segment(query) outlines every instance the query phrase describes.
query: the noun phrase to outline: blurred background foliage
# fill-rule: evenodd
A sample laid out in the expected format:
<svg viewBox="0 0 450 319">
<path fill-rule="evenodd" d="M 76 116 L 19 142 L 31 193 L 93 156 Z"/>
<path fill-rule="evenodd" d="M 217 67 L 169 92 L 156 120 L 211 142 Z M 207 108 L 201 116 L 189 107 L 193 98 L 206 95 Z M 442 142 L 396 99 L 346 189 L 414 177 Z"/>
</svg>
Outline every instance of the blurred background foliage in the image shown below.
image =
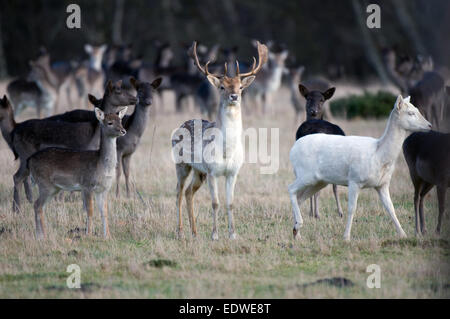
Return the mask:
<svg viewBox="0 0 450 319">
<path fill-rule="evenodd" d="M 208 45 L 219 43 L 225 47 L 240 46 L 238 55 L 244 57 L 254 54 L 254 49 L 249 43 L 249 39 L 272 40 L 285 44 L 291 55 L 290 63 L 306 65 L 308 73 L 321 74 L 332 77 L 336 69 L 340 70 L 340 76 L 357 79 L 365 79 L 371 76 L 382 76 L 383 70 L 378 70 L 368 51 L 377 51 L 378 56 L 382 49 L 393 46 L 412 56 L 419 53 L 432 55 L 437 64 L 450 65 L 450 42 L 447 37 L 450 27 L 450 1 L 444 0 L 368 0 L 323 0 L 319 1 L 305 0 L 262 1 L 248 0 L 93 0 L 79 0 L 75 2 L 80 5 L 82 14 L 81 29 L 68 30 L 66 26 L 66 8 L 73 0 L 0 0 L 0 76 L 15 76 L 24 74 L 28 68 L 28 60 L 35 58 L 40 46 L 45 46 L 51 54 L 53 60 L 68 60 L 82 57 L 84 43 L 100 44 L 105 43 L 132 43 L 134 54 L 152 62 L 155 57 L 155 50 L 151 44 L 153 40 L 169 41 L 177 53 L 175 61 L 180 61 L 183 48 L 180 44 L 198 40 Z M 368 29 L 364 31 L 358 23 L 358 18 L 366 19 L 365 7 L 372 2 L 381 5 L 381 29 Z M 368 30 L 370 39 L 363 35 Z"/>
</svg>

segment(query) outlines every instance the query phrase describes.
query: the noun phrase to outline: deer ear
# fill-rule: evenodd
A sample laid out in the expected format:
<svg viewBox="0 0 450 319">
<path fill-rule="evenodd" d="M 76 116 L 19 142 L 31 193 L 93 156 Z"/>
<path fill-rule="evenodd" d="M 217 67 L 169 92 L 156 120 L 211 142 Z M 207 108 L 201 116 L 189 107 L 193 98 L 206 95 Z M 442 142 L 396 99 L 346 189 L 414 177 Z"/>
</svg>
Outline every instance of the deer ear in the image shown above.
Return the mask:
<svg viewBox="0 0 450 319">
<path fill-rule="evenodd" d="M 129 80 L 133 87 L 137 90 L 139 85 L 138 80 L 137 81 L 134 77 L 130 77 L 130 79 Z"/>
<path fill-rule="evenodd" d="M 302 96 L 306 98 L 309 92 L 307 88 L 303 85 L 301 84 L 300 83 L 298 87 L 300 92 Z"/>
<path fill-rule="evenodd" d="M 101 104 L 102 100 L 100 99 L 98 99 L 94 96 L 90 94 L 88 94 L 88 98 L 90 103 L 94 105 L 94 107 L 99 108 Z"/>
<path fill-rule="evenodd" d="M 409 103 L 410 103 L 410 98 L 412 97 L 409 96 L 405 98 L 404 101 L 404 102 Z"/>
<path fill-rule="evenodd" d="M 322 93 L 325 99 L 326 100 L 330 99 L 333 95 L 335 91 L 335 87 L 333 87 L 329 89 Z"/>
<path fill-rule="evenodd" d="M 128 107 L 128 106 L 126 106 L 124 107 L 118 111 L 118 115 L 121 120 L 125 115 L 127 113 Z"/>
<path fill-rule="evenodd" d="M 101 122 L 104 120 L 105 116 L 104 112 L 100 109 L 96 107 L 95 107 L 94 111 L 97 119 Z"/>
<path fill-rule="evenodd" d="M 108 80 L 106 87 L 108 91 L 113 91 L 114 88 L 113 87 L 112 81 L 110 80 Z"/>
<path fill-rule="evenodd" d="M 404 101 L 401 95 L 398 95 L 395 105 L 395 106 L 397 110 L 401 110 L 403 108 L 404 102 Z"/>
<path fill-rule="evenodd" d="M 154 88 L 152 89 L 156 89 L 160 86 L 162 82 L 162 78 L 158 77 L 160 78 L 155 79 L 151 84 L 151 86 Z"/>
<path fill-rule="evenodd" d="M 219 88 L 221 85 L 220 80 L 216 77 L 212 75 L 208 75 L 207 78 L 210 83 L 217 88 Z"/>
<path fill-rule="evenodd" d="M 246 77 L 241 80 L 241 84 L 243 88 L 246 88 L 254 81 L 255 77 L 256 76 L 249 76 L 247 77 Z"/>
</svg>

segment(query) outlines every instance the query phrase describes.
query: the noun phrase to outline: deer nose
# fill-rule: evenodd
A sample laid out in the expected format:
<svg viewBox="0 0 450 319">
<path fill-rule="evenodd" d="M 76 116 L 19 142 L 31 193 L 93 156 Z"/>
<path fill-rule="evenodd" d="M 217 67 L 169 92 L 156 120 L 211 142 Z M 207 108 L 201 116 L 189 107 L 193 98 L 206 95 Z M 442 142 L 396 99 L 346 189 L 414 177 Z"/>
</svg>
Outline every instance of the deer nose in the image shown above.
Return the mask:
<svg viewBox="0 0 450 319">
<path fill-rule="evenodd" d="M 236 94 L 230 94 L 230 100 L 235 101 L 238 99 L 238 95 Z"/>
<path fill-rule="evenodd" d="M 126 130 L 125 129 L 121 129 L 120 132 L 121 136 L 124 136 L 126 134 Z"/>
</svg>

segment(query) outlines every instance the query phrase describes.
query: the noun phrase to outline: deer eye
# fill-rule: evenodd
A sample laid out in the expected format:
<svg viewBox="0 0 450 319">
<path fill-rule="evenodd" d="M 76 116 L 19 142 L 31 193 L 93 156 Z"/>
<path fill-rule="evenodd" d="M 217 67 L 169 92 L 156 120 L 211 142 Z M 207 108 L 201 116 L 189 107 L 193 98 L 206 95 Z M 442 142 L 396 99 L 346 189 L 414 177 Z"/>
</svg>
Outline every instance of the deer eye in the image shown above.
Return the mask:
<svg viewBox="0 0 450 319">
<path fill-rule="evenodd" d="M 409 113 L 408 111 L 408 115 L 413 116 L 415 115 L 415 113 L 410 111 Z"/>
<path fill-rule="evenodd" d="M 106 123 L 110 126 L 112 126 L 114 124 L 111 122 Z"/>
<path fill-rule="evenodd" d="M 243 86 L 240 86 L 240 90 L 244 89 L 243 88 Z"/>
<path fill-rule="evenodd" d="M 224 86 L 221 86 L 220 89 L 223 90 L 225 89 Z"/>
</svg>

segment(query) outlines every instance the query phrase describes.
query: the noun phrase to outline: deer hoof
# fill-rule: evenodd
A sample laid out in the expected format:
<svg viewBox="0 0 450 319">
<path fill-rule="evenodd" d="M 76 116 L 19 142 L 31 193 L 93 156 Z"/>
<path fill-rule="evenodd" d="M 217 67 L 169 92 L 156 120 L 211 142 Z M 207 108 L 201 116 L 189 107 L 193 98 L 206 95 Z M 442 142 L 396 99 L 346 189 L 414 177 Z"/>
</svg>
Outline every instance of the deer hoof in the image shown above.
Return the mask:
<svg viewBox="0 0 450 319">
<path fill-rule="evenodd" d="M 234 233 L 230 233 L 229 238 L 231 240 L 236 240 L 238 238 L 236 233 L 232 232 Z"/>
<path fill-rule="evenodd" d="M 213 232 L 211 237 L 213 241 L 217 241 L 219 238 L 218 233 L 215 231 Z"/>
<path fill-rule="evenodd" d="M 407 236 L 405 232 L 403 231 L 399 234 L 400 238 L 407 238 Z"/>
<path fill-rule="evenodd" d="M 183 238 L 183 234 L 182 230 L 177 230 L 177 238 L 178 240 L 182 240 Z"/>
</svg>

